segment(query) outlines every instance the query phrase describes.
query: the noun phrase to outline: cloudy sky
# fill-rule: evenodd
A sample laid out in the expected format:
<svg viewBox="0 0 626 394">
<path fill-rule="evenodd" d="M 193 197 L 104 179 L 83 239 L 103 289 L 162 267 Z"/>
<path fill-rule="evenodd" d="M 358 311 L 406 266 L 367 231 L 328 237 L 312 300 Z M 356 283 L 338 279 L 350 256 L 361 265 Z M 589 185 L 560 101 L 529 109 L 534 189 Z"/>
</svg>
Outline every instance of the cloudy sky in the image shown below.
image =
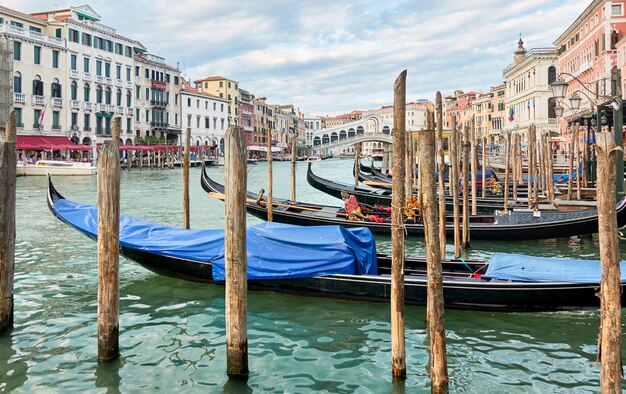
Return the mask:
<svg viewBox="0 0 626 394">
<path fill-rule="evenodd" d="M 449 0 L 376 0 L 319 0 L 313 1 L 277 0 L 270 2 L 262 0 L 130 0 L 93 0 L 88 3 L 102 16 L 102 23 L 115 27 L 119 33 L 138 40 L 151 52 L 164 57 L 171 66 L 179 63 L 186 77 L 194 79 L 210 75 L 223 75 L 240 82 L 240 86 L 259 96 L 267 96 L 271 103 L 292 103 L 309 114 L 330 115 L 358 109 L 372 109 L 392 103 L 392 83 L 402 69 L 408 69 L 407 99 L 433 98 L 436 89 L 448 94 L 456 89 L 484 91 L 502 82 L 502 69 L 511 63 L 516 43 L 521 32 L 527 48 L 551 46 L 553 42 L 589 4 L 591 0 L 489 0 L 471 1 Z M 4 0 L 3 5 L 26 13 L 83 4 L 54 0 Z"/>
</svg>

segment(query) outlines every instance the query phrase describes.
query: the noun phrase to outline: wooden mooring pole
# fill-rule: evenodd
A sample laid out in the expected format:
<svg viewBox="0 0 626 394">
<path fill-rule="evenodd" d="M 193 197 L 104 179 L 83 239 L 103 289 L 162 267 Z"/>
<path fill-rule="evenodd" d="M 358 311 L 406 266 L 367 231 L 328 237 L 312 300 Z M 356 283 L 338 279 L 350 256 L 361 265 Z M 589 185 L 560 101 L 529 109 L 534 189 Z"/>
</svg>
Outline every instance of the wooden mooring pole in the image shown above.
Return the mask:
<svg viewBox="0 0 626 394">
<path fill-rule="evenodd" d="M 567 200 L 571 200 L 572 194 L 573 179 L 574 161 L 576 145 L 577 145 L 578 125 L 575 125 L 572 134 L 572 139 L 569 146 L 569 158 L 568 181 L 568 185 Z M 577 169 L 577 176 L 579 176 L 578 171 Z"/>
<path fill-rule="evenodd" d="M 359 183 L 360 160 L 362 144 L 361 143 L 357 143 L 355 147 L 354 176 L 354 186 L 357 187 Z"/>
<path fill-rule="evenodd" d="M 470 128 L 471 133 L 470 142 L 470 154 L 471 188 L 471 207 L 472 215 L 477 215 L 477 174 L 478 170 L 477 165 L 476 137 L 476 131 L 475 118 L 473 117 Z M 484 177 L 483 182 L 484 184 Z"/>
<path fill-rule="evenodd" d="M 271 128 L 268 127 L 267 132 L 267 155 L 268 177 L 268 183 L 267 206 L 267 221 L 272 223 L 273 219 L 273 205 L 272 201 L 273 187 L 272 160 L 271 145 L 272 134 L 271 133 Z"/>
<path fill-rule="evenodd" d="M 190 228 L 190 208 L 189 185 L 189 177 L 190 155 L 190 146 L 191 132 L 190 128 L 187 127 L 185 137 L 185 145 L 183 159 L 183 228 L 188 229 Z"/>
<path fill-rule="evenodd" d="M 248 372 L 247 312 L 247 272 L 246 229 L 247 151 L 244 128 L 230 126 L 226 132 L 225 137 L 225 265 L 226 272 L 225 293 L 225 300 L 227 356 L 227 375 L 232 376 L 246 376 Z"/>
<path fill-rule="evenodd" d="M 510 142 L 509 147 L 512 151 L 512 167 L 511 171 L 512 179 L 512 198 L 515 205 L 517 203 L 518 193 L 518 183 L 519 179 L 518 166 L 518 162 L 520 153 L 518 149 L 517 138 L 518 140 L 518 135 L 513 133 Z M 505 206 L 505 211 L 509 208 Z"/>
<path fill-rule="evenodd" d="M 487 164 L 486 159 L 486 147 L 487 139 L 483 131 L 483 134 L 481 140 L 482 141 L 481 148 L 482 148 L 481 155 L 482 183 L 481 196 L 482 198 L 486 198 L 487 185 L 486 174 L 486 168 Z"/>
<path fill-rule="evenodd" d="M 601 363 L 600 377 L 602 393 L 622 393 L 621 330 L 621 300 L 620 259 L 618 233 L 615 198 L 616 194 L 616 184 L 617 152 L 613 135 L 609 132 L 601 132 L 596 134 L 597 178 L 597 193 L 599 240 L 601 263 L 601 282 L 599 295 L 601 307 L 601 318 L 598 348 L 598 357 Z M 622 174 L 619 174 L 621 180 Z"/>
<path fill-rule="evenodd" d="M 14 272 L 16 217 L 16 122 L 15 113 L 13 110 L 7 119 L 5 129 L 0 131 L 4 140 L 0 140 L 0 268 L 0 333 L 4 333 L 13 327 L 14 321 Z"/>
<path fill-rule="evenodd" d="M 507 132 L 505 139 L 505 164 L 504 168 L 505 174 L 504 180 L 503 195 L 503 202 L 504 200 L 503 209 L 504 211 L 508 211 L 509 184 L 509 178 L 510 156 L 511 134 Z"/>
<path fill-rule="evenodd" d="M 469 185 L 470 181 L 469 170 L 469 153 L 470 147 L 469 138 L 470 128 L 466 125 L 464 129 L 463 137 L 462 150 L 463 159 L 462 157 L 463 187 L 463 210 L 462 217 L 463 215 L 462 228 L 462 245 L 464 250 L 470 247 L 469 223 L 470 219 L 469 202 Z"/>
<path fill-rule="evenodd" d="M 450 138 L 450 158 L 451 164 L 450 185 L 450 189 L 453 199 L 453 220 L 454 242 L 454 258 L 456 259 L 460 258 L 461 243 L 459 199 L 459 178 L 458 159 L 459 145 L 457 125 L 457 121 L 455 115 L 452 118 L 452 128 Z"/>
<path fill-rule="evenodd" d="M 422 216 L 424 225 L 427 267 L 427 316 L 430 344 L 430 361 L 431 393 L 447 393 L 449 383 L 446 353 L 444 300 L 441 259 L 438 230 L 438 209 L 435 174 L 435 147 L 434 116 L 433 109 L 430 105 L 427 109 L 427 129 L 419 132 L 419 155 L 421 159 L 419 169 L 420 189 L 423 196 L 422 205 Z"/>
<path fill-rule="evenodd" d="M 120 211 L 120 174 L 119 151 L 120 118 L 115 117 L 112 123 L 112 140 L 104 142 L 99 158 L 97 172 L 98 204 L 98 294 L 97 322 L 98 328 L 98 361 L 103 362 L 119 357 L 119 233 Z"/>
<path fill-rule="evenodd" d="M 445 256 L 446 238 L 446 213 L 445 178 L 445 156 L 443 144 L 443 101 L 441 92 L 437 91 L 436 96 L 436 119 L 437 125 L 436 142 L 438 162 L 438 188 L 439 220 L 439 234 L 440 256 L 443 260 Z"/>
<path fill-rule="evenodd" d="M 392 353 L 392 376 L 395 378 L 406 379 L 406 374 L 404 312 L 404 247 L 405 236 L 404 219 L 405 193 L 404 186 L 406 149 L 405 144 L 406 140 L 405 133 L 406 79 L 407 71 L 403 70 L 394 83 L 394 113 L 393 154 L 392 207 L 392 227 L 391 231 L 392 241 L 391 297 L 391 331 Z"/>
<path fill-rule="evenodd" d="M 292 142 L 291 169 L 291 201 L 296 201 L 296 169 L 297 147 L 297 136 L 293 134 L 292 138 Z"/>
</svg>

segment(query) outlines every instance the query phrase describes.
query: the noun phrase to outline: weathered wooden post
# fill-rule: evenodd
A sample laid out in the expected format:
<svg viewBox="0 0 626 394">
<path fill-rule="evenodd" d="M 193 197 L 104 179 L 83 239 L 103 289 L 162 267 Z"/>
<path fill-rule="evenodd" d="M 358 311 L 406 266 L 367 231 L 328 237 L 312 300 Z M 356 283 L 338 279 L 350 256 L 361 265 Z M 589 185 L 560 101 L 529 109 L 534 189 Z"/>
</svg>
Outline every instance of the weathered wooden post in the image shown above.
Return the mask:
<svg viewBox="0 0 626 394">
<path fill-rule="evenodd" d="M 112 140 L 103 142 L 101 153 L 98 162 L 97 176 L 98 202 L 98 304 L 97 312 L 98 340 L 98 361 L 103 362 L 119 357 L 119 233 L 120 211 L 120 165 L 118 155 L 120 124 L 120 118 L 115 117 L 112 124 Z"/>
<path fill-rule="evenodd" d="M 536 179 L 536 174 L 534 173 L 535 153 L 534 145 L 533 141 L 535 140 L 534 125 L 530 125 L 528 131 L 528 155 L 528 166 L 527 164 L 528 172 L 528 206 L 529 210 L 532 207 L 533 203 L 532 201 L 534 192 L 534 188 L 533 186 Z"/>
<path fill-rule="evenodd" d="M 572 134 L 572 140 L 570 143 L 569 152 L 568 186 L 567 199 L 571 201 L 572 194 L 573 178 L 574 174 L 573 170 L 574 160 L 576 148 L 578 137 L 578 125 L 575 125 Z M 579 175 L 577 169 L 577 178 Z"/>
<path fill-rule="evenodd" d="M 405 134 L 406 79 L 407 71 L 403 70 L 394 83 L 394 105 L 393 156 L 392 205 L 392 227 L 391 231 L 392 241 L 391 297 L 391 328 L 392 350 L 392 377 L 406 379 L 406 374 L 404 315 L 404 250 L 405 246 L 404 242 L 405 236 L 404 219 L 405 193 L 404 186 L 406 149 L 405 144 L 406 139 Z"/>
<path fill-rule="evenodd" d="M 435 174 L 435 151 L 434 114 L 433 109 L 430 105 L 427 109 L 427 129 L 419 132 L 419 155 L 421 159 L 419 169 L 420 189 L 423 196 L 422 215 L 424 226 L 427 264 L 427 316 L 430 344 L 430 362 L 431 392 L 436 393 L 447 393 L 449 382 L 447 370 L 447 364 L 445 334 L 445 324 L 444 301 L 441 260 L 438 229 L 438 209 Z"/>
<path fill-rule="evenodd" d="M 418 164 L 417 158 L 416 156 L 417 144 L 417 140 L 412 138 L 411 139 L 412 143 L 411 146 L 412 150 L 411 151 L 411 161 L 412 183 L 413 183 L 412 188 L 413 188 L 417 187 L 418 183 L 418 173 L 416 168 Z"/>
<path fill-rule="evenodd" d="M 147 151 L 147 164 L 148 168 L 152 169 L 151 152 L 149 148 Z"/>
<path fill-rule="evenodd" d="M 534 151 L 533 158 L 533 175 L 534 179 L 533 184 L 533 199 L 535 203 L 535 211 L 539 211 L 538 196 L 539 183 L 537 160 L 537 144 L 536 131 L 536 127 L 534 124 L 531 126 L 533 139 L 532 140 L 532 150 Z"/>
<path fill-rule="evenodd" d="M 384 175 L 388 172 L 389 162 L 389 145 L 387 144 L 383 144 L 384 148 L 383 149 L 383 157 L 381 165 L 381 171 Z"/>
<path fill-rule="evenodd" d="M 5 129 L 0 131 L 4 140 L 0 140 L 0 257 L 0 334 L 5 332 L 12 328 L 14 323 L 14 272 L 15 250 L 16 212 L 16 122 L 15 113 L 13 110 L 7 119 Z"/>
<path fill-rule="evenodd" d="M 615 140 L 610 132 L 601 132 L 596 134 L 597 178 L 597 198 L 598 212 L 599 242 L 601 261 L 601 283 L 599 295 L 601 306 L 601 319 L 598 349 L 598 357 L 601 362 L 600 376 L 602 393 L 622 393 L 621 330 L 621 302 L 620 259 L 618 233 L 615 198 L 616 192 L 616 166 L 618 149 L 615 145 Z"/>
<path fill-rule="evenodd" d="M 482 187 L 481 194 L 482 198 L 486 198 L 487 185 L 486 178 L 486 168 L 487 164 L 486 159 L 486 147 L 487 139 L 485 135 L 483 133 L 482 140 L 482 148 L 481 157 L 482 165 L 481 163 L 482 175 Z"/>
<path fill-rule="evenodd" d="M 517 202 L 517 198 L 518 176 L 518 158 L 519 154 L 517 142 L 517 135 L 512 133 L 509 144 L 509 148 L 512 152 L 511 174 L 512 180 L 512 198 L 515 205 Z M 505 206 L 505 211 L 509 208 Z M 507 192 L 508 195 L 508 189 Z"/>
<path fill-rule="evenodd" d="M 461 245 L 461 240 L 459 210 L 459 181 L 458 158 L 458 150 L 459 152 L 458 143 L 458 138 L 457 121 L 455 115 L 452 118 L 452 128 L 450 138 L 450 163 L 451 161 L 450 188 L 453 199 L 453 220 L 454 242 L 454 258 L 457 259 L 460 257 Z"/>
<path fill-rule="evenodd" d="M 439 220 L 439 234 L 440 256 L 442 260 L 445 256 L 446 236 L 446 207 L 445 184 L 445 157 L 443 143 L 443 101 L 441 92 L 437 91 L 436 96 L 436 119 L 437 125 L 436 142 L 438 161 L 438 188 Z"/>
<path fill-rule="evenodd" d="M 470 181 L 469 170 L 469 155 L 470 145 L 469 141 L 470 127 L 466 124 L 463 134 L 462 151 L 463 159 L 462 157 L 463 187 L 463 210 L 462 217 L 463 215 L 462 228 L 462 243 L 463 249 L 467 249 L 470 245 L 469 222 L 470 218 L 469 205 L 469 185 Z"/>
<path fill-rule="evenodd" d="M 510 154 L 511 136 L 510 132 L 507 132 L 505 142 L 505 164 L 504 168 L 505 174 L 503 191 L 504 203 L 503 208 L 506 212 L 508 209 L 509 185 L 509 176 L 510 158 Z"/>
<path fill-rule="evenodd" d="M 291 200 L 296 202 L 296 172 L 297 140 L 297 136 L 293 134 L 292 138 L 292 142 L 291 169 Z"/>
<path fill-rule="evenodd" d="M 405 154 L 404 158 L 405 162 L 405 175 L 404 179 L 405 185 L 404 192 L 405 190 L 405 201 L 407 201 L 411 198 L 412 194 L 412 172 L 410 167 L 412 162 L 411 157 L 411 153 L 412 137 L 410 132 L 406 133 L 405 131 Z M 395 171 L 394 174 L 395 177 Z"/>
<path fill-rule="evenodd" d="M 357 187 L 359 183 L 360 160 L 362 144 L 361 143 L 357 143 L 355 147 L 354 176 L 354 186 Z"/>
<path fill-rule="evenodd" d="M 477 215 L 477 170 L 477 162 L 476 139 L 476 130 L 475 119 L 473 116 L 471 123 L 470 129 L 471 131 L 470 146 L 471 186 L 471 191 L 472 201 L 471 203 L 472 215 Z M 483 182 L 484 184 L 484 177 Z"/>
<path fill-rule="evenodd" d="M 272 159 L 271 144 L 272 135 L 271 132 L 271 128 L 268 127 L 267 132 L 267 155 L 268 177 L 268 184 L 267 207 L 267 221 L 269 222 L 273 221 L 273 203 L 272 199 L 273 189 Z"/>
<path fill-rule="evenodd" d="M 189 185 L 189 177 L 190 155 L 190 146 L 191 132 L 190 128 L 186 128 L 185 145 L 183 159 L 183 226 L 186 230 L 190 228 L 190 208 Z"/>
<path fill-rule="evenodd" d="M 225 290 L 226 336 L 227 348 L 227 375 L 232 376 L 244 376 L 248 374 L 247 310 L 247 262 L 246 239 L 246 215 L 247 155 L 244 128 L 231 126 L 227 130 L 225 136 L 225 266 L 226 273 Z"/>
<path fill-rule="evenodd" d="M 580 200 L 581 198 L 581 183 L 583 179 L 582 176 L 586 172 L 581 151 L 585 150 L 583 145 L 583 149 L 581 150 L 578 139 L 580 134 L 578 130 L 577 134 L 577 138 L 575 143 L 576 145 L 577 159 L 576 157 L 577 167 L 576 172 L 577 176 L 576 177 L 577 199 Z"/>
<path fill-rule="evenodd" d="M 132 152 L 130 148 L 130 147 L 126 149 L 127 167 L 127 169 L 129 172 L 132 166 Z"/>
</svg>

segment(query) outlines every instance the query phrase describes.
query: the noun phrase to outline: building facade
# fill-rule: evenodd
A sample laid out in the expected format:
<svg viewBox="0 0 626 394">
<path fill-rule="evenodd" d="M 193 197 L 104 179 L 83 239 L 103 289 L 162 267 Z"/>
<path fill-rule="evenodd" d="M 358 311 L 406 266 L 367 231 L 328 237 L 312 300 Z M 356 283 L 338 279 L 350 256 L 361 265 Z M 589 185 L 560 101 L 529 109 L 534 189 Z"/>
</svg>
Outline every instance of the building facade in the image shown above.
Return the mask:
<svg viewBox="0 0 626 394">
<path fill-rule="evenodd" d="M 228 125 L 239 125 L 239 91 L 238 82 L 221 76 L 210 76 L 205 78 L 194 81 L 196 87 L 201 88 L 204 93 L 208 93 L 221 98 L 228 100 L 229 104 L 228 113 Z"/>
<path fill-rule="evenodd" d="M 505 131 L 519 133 L 526 137 L 528 128 L 532 123 L 536 126 L 538 139 L 543 132 L 556 131 L 558 127 L 555 111 L 556 103 L 549 85 L 556 80 L 557 52 L 556 48 L 534 48 L 527 52 L 523 46 L 523 42 L 520 38 L 514 57 L 514 62 L 503 70 L 503 75 L 506 81 L 506 99 L 507 113 Z"/>
<path fill-rule="evenodd" d="M 506 122 L 506 83 L 490 88 L 491 102 L 491 128 L 487 138 L 487 142 L 492 150 L 494 144 L 502 141 L 504 137 L 503 133 Z"/>
<path fill-rule="evenodd" d="M 245 129 L 247 145 L 252 145 L 254 138 L 254 95 L 246 90 L 239 88 L 239 125 Z"/>
<path fill-rule="evenodd" d="M 185 129 L 189 128 L 191 133 L 191 144 L 196 146 L 203 145 L 218 145 L 220 151 L 223 152 L 224 136 L 226 130 L 228 126 L 227 119 L 229 102 L 225 99 L 204 92 L 199 88 L 190 86 L 187 82 L 182 82 L 180 92 L 180 114 L 182 121 L 182 128 Z"/>
</svg>

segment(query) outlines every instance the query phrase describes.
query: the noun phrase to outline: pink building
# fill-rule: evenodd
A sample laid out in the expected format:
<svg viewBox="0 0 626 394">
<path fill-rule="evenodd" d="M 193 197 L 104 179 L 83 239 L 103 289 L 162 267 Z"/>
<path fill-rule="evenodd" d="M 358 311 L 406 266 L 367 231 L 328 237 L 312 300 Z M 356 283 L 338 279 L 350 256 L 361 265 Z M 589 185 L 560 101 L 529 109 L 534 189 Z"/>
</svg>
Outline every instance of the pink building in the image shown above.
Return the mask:
<svg viewBox="0 0 626 394">
<path fill-rule="evenodd" d="M 477 97 L 477 92 L 468 92 L 466 93 L 461 90 L 456 90 L 454 96 L 446 96 L 444 105 L 446 113 L 445 116 L 445 128 L 452 128 L 452 116 L 456 116 L 457 124 L 464 124 L 468 122 L 472 119 L 473 113 L 472 103 Z"/>
<path fill-rule="evenodd" d="M 567 135 L 571 134 L 566 128 L 569 121 L 583 114 L 596 112 L 594 104 L 605 101 L 601 97 L 610 95 L 611 91 L 610 77 L 612 69 L 618 66 L 618 42 L 623 47 L 625 43 L 621 39 L 626 31 L 625 0 L 594 0 L 583 12 L 554 43 L 558 50 L 558 70 L 561 74 L 559 78 L 568 83 L 566 97 L 560 105 L 565 109 L 560 129 Z M 580 105 L 581 111 L 576 112 L 569 108 L 569 97 L 575 93 L 583 100 Z"/>
</svg>

